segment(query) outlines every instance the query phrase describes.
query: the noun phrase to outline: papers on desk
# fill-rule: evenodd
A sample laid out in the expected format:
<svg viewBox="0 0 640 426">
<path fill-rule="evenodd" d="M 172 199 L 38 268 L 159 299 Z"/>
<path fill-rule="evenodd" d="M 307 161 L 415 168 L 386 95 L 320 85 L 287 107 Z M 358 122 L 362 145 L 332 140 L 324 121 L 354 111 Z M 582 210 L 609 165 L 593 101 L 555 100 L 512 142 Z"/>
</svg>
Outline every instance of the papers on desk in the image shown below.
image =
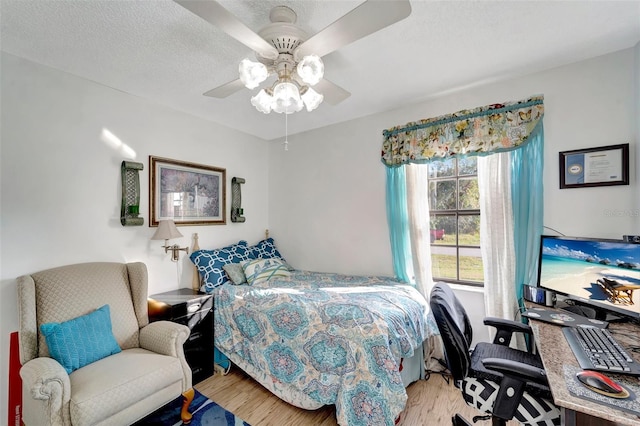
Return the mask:
<svg viewBox="0 0 640 426">
<path fill-rule="evenodd" d="M 567 311 L 550 308 L 535 307 L 527 310 L 522 313 L 522 316 L 532 319 L 541 321 L 560 326 L 568 326 L 572 327 L 584 325 L 594 326 L 600 328 L 605 328 L 608 326 L 608 322 L 592 319 Z"/>
</svg>

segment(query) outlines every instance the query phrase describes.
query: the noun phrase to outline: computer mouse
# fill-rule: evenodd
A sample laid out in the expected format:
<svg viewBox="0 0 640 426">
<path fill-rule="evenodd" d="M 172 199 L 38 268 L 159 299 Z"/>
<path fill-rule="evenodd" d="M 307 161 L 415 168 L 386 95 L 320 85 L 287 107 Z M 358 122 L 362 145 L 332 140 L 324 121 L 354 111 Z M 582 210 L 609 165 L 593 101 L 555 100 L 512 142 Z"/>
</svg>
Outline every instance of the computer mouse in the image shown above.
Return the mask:
<svg viewBox="0 0 640 426">
<path fill-rule="evenodd" d="M 586 387 L 600 394 L 616 398 L 626 398 L 629 396 L 629 392 L 619 384 L 615 382 L 610 378 L 599 372 L 593 371 L 581 371 L 576 374 L 577 379 Z"/>
</svg>

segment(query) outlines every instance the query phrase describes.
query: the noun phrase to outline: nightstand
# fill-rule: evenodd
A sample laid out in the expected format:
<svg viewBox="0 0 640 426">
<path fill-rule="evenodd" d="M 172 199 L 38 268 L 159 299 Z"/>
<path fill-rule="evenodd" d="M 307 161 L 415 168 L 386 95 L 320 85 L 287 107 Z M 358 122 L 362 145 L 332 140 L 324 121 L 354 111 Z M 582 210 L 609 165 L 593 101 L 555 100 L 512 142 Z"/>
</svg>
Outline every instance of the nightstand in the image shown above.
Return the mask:
<svg viewBox="0 0 640 426">
<path fill-rule="evenodd" d="M 180 288 L 180 289 L 152 295 L 148 298 L 149 321 L 166 320 L 186 325 L 190 328 L 191 333 L 184 345 L 184 349 L 186 360 L 192 371 L 192 380 L 194 385 L 214 374 L 214 347 L 213 295 L 201 293 L 188 288 Z"/>
</svg>

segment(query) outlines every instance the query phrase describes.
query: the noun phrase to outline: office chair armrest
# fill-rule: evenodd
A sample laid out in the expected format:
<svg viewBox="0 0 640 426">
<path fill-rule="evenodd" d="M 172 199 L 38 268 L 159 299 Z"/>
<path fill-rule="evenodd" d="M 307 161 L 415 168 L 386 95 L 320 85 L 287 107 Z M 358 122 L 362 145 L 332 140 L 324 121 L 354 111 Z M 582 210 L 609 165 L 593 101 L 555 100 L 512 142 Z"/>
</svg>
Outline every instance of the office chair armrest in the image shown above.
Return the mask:
<svg viewBox="0 0 640 426">
<path fill-rule="evenodd" d="M 496 371 L 520 381 L 524 382 L 528 381 L 538 383 L 544 385 L 548 385 L 548 383 L 545 370 L 537 367 L 515 361 L 498 358 L 487 358 L 481 361 L 486 368 Z"/>
<path fill-rule="evenodd" d="M 529 325 L 519 322 L 501 318 L 493 317 L 486 317 L 483 324 L 495 327 L 497 331 L 493 343 L 504 346 L 509 346 L 514 332 L 521 332 L 525 334 L 532 335 L 532 331 Z"/>
<path fill-rule="evenodd" d="M 493 358 L 487 358 L 482 361 L 484 367 L 504 374 L 492 409 L 492 416 L 508 421 L 513 418 L 522 399 L 525 389 L 526 383 L 531 382 L 547 385 L 546 373 L 543 369 L 535 367 L 515 361 L 505 359 Z"/>
</svg>

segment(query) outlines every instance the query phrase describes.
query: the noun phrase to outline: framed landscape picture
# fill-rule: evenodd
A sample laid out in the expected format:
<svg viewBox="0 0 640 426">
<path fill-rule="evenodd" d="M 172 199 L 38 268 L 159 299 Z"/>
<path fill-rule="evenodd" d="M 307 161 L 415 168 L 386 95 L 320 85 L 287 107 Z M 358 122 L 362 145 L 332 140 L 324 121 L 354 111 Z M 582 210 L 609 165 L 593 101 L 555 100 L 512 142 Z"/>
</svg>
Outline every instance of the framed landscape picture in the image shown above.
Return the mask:
<svg viewBox="0 0 640 426">
<path fill-rule="evenodd" d="M 160 220 L 171 219 L 178 225 L 201 225 L 226 224 L 226 169 L 222 168 L 157 157 L 150 155 L 150 226 L 157 226 Z"/>
</svg>

